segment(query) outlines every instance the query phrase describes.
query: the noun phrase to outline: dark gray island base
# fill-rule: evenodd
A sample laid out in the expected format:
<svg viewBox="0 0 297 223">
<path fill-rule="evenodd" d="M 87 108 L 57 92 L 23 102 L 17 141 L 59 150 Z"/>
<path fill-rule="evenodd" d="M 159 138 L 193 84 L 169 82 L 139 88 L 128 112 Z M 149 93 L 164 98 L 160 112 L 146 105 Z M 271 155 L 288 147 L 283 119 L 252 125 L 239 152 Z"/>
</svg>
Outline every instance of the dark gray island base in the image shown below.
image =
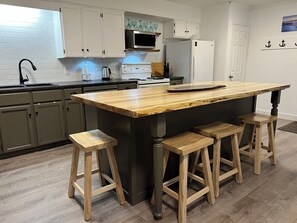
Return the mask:
<svg viewBox="0 0 297 223">
<path fill-rule="evenodd" d="M 120 176 L 127 200 L 130 204 L 134 205 L 146 199 L 150 198 L 154 186 L 153 149 L 154 141 L 152 137 L 151 124 L 155 122 L 158 115 L 149 116 L 138 118 L 133 118 L 106 110 L 98 109 L 98 117 L 99 129 L 112 136 L 118 139 L 118 146 L 115 150 L 116 157 L 119 169 Z M 166 119 L 160 122 L 166 123 L 166 130 L 159 130 L 167 133 L 164 137 L 169 137 L 188 130 L 191 130 L 194 126 L 208 124 L 215 121 L 222 121 L 239 125 L 238 116 L 248 114 L 255 111 L 256 100 L 256 96 L 249 97 L 227 101 L 191 108 L 169 112 L 162 114 L 161 119 Z M 170 171 L 166 174 L 165 178 L 176 176 L 178 172 L 178 157 L 171 156 L 167 167 Z M 223 148 L 229 146 L 228 142 L 223 141 L 222 150 L 226 157 L 230 155 L 228 150 Z M 103 155 L 102 162 L 105 169 L 106 167 L 106 160 Z M 156 174 L 162 174 L 160 170 Z"/>
</svg>

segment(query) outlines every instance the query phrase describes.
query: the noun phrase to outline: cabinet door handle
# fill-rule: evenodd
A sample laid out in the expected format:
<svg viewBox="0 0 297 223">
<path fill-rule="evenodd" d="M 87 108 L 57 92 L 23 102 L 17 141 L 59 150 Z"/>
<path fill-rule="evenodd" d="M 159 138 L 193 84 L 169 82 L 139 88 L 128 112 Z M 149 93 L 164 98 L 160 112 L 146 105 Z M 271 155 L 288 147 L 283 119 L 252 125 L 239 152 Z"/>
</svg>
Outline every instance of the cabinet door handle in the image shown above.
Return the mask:
<svg viewBox="0 0 297 223">
<path fill-rule="evenodd" d="M 35 112 L 35 115 L 38 116 L 38 112 Z"/>
<path fill-rule="evenodd" d="M 82 49 L 82 52 L 84 52 L 84 49 Z"/>
<path fill-rule="evenodd" d="M 70 109 L 68 106 L 66 109 L 69 113 Z"/>
<path fill-rule="evenodd" d="M 87 52 L 89 52 L 89 49 L 87 49 Z"/>
<path fill-rule="evenodd" d="M 32 114 L 30 112 L 28 115 L 30 119 L 32 115 Z"/>
</svg>

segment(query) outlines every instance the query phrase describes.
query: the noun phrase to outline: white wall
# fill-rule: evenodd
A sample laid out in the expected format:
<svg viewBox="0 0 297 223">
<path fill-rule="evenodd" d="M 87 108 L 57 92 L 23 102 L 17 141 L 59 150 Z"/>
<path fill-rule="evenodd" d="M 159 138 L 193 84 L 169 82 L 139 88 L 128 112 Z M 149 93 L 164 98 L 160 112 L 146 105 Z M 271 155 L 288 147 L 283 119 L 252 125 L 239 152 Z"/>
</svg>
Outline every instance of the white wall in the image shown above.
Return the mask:
<svg viewBox="0 0 297 223">
<path fill-rule="evenodd" d="M 200 32 L 200 39 L 213 40 L 215 41 L 215 49 L 214 70 L 214 80 L 224 80 L 225 72 L 226 51 L 227 43 L 227 35 L 229 16 L 229 3 L 220 3 L 222 4 L 213 5 L 202 9 L 201 27 Z"/>
<path fill-rule="evenodd" d="M 249 44 L 246 74 L 246 81 L 282 83 L 290 84 L 292 87 L 282 92 L 281 101 L 279 108 L 280 117 L 288 118 L 293 120 L 297 120 L 297 102 L 296 98 L 297 92 L 297 71 L 296 67 L 297 61 L 297 49 L 269 50 L 261 50 L 263 47 L 265 38 L 274 37 L 280 37 L 285 39 L 288 37 L 296 36 L 296 43 L 297 41 L 297 32 L 281 33 L 282 16 L 297 15 L 297 3 L 288 3 L 281 5 L 254 9 L 251 11 Z M 271 107 L 269 94 L 258 97 L 257 108 L 263 111 L 270 112 Z"/>
</svg>

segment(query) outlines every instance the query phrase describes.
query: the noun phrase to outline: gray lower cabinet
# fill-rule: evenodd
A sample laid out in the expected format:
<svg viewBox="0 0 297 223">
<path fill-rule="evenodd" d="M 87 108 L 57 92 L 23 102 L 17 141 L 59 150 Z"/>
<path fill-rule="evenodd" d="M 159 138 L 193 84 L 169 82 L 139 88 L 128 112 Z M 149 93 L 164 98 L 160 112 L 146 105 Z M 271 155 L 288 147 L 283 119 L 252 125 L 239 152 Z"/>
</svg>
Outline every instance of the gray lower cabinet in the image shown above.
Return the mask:
<svg viewBox="0 0 297 223">
<path fill-rule="evenodd" d="M 32 109 L 31 105 L 23 105 L 19 106 L 15 106 L 11 107 L 0 108 L 0 143 L 1 143 L 0 147 L 4 153 L 13 151 L 26 149 L 31 147 L 36 146 L 36 139 L 34 129 L 34 118 L 32 114 Z"/>
<path fill-rule="evenodd" d="M 126 83 L 124 84 L 118 84 L 94 86 L 88 86 L 83 88 L 79 87 L 61 89 L 39 90 L 30 92 L 8 93 L 0 94 L 0 153 L 7 153 L 19 150 L 27 149 L 38 146 L 62 141 L 68 139 L 68 135 L 74 133 L 98 128 L 97 109 L 91 106 L 83 106 L 81 103 L 71 100 L 71 95 L 84 92 L 93 92 L 100 91 L 119 90 L 137 88 L 137 83 Z"/>
<path fill-rule="evenodd" d="M 41 145 L 47 144 L 64 140 L 66 139 L 65 134 L 64 118 L 63 111 L 63 106 L 62 101 L 58 101 L 60 102 L 50 102 L 46 103 L 34 104 L 35 117 L 37 134 L 38 144 Z"/>
<path fill-rule="evenodd" d="M 34 105 L 33 104 L 35 115 L 36 129 L 37 135 L 38 145 L 42 145 L 51 143 L 61 141 L 66 139 L 64 119 L 63 103 L 62 90 L 58 89 L 59 90 L 49 90 L 32 92 L 33 101 Z"/>
<path fill-rule="evenodd" d="M 84 111 L 83 106 L 81 103 L 71 100 L 71 95 L 75 94 L 79 94 L 82 93 L 82 88 L 67 88 L 69 89 L 64 89 L 65 109 L 66 129 L 66 135 L 68 138 L 69 134 L 85 131 Z"/>
<path fill-rule="evenodd" d="M 67 100 L 66 102 L 65 100 L 66 114 L 66 119 L 67 131 L 67 135 L 84 131 L 85 127 L 84 117 L 84 113 L 82 104 L 71 100 Z"/>
</svg>

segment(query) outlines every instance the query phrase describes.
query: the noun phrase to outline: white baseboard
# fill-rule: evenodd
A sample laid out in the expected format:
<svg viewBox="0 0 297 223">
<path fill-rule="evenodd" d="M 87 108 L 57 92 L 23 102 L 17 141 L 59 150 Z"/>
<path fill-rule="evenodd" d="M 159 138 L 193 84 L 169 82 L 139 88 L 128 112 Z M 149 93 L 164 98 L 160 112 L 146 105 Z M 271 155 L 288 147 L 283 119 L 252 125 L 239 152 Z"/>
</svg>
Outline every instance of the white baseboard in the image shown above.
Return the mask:
<svg viewBox="0 0 297 223">
<path fill-rule="evenodd" d="M 279 112 L 278 115 L 279 118 L 288 120 L 297 121 L 297 115 L 284 113 Z M 265 110 L 261 109 L 257 109 L 256 112 L 267 114 L 270 114 L 270 111 Z"/>
</svg>

